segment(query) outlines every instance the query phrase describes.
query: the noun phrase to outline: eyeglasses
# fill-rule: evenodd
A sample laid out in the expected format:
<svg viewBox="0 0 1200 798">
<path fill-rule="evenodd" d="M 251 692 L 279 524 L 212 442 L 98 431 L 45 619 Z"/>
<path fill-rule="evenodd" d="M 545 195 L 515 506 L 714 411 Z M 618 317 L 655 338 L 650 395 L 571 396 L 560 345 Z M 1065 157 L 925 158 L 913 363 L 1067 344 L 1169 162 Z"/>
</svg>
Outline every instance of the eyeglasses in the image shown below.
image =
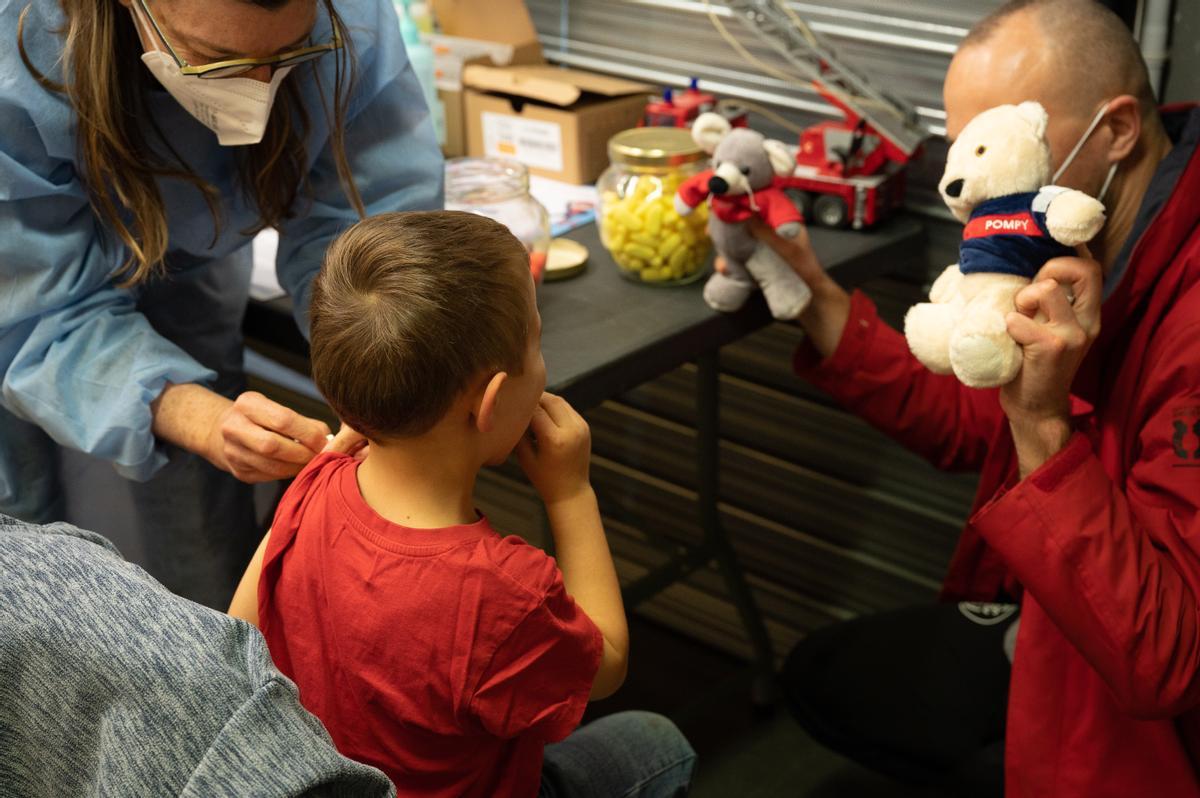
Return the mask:
<svg viewBox="0 0 1200 798">
<path fill-rule="evenodd" d="M 202 79 L 218 79 L 238 76 L 262 66 L 270 66 L 277 68 L 292 66 L 316 59 L 328 52 L 340 49 L 343 45 L 338 23 L 332 17 L 332 40 L 323 44 L 308 46 L 272 56 L 261 58 L 240 58 L 223 60 L 197 66 L 190 65 L 178 55 L 173 47 L 164 35 L 161 28 L 144 0 L 136 0 L 139 6 L 150 22 L 156 33 L 178 65 L 182 74 L 195 76 Z"/>
</svg>

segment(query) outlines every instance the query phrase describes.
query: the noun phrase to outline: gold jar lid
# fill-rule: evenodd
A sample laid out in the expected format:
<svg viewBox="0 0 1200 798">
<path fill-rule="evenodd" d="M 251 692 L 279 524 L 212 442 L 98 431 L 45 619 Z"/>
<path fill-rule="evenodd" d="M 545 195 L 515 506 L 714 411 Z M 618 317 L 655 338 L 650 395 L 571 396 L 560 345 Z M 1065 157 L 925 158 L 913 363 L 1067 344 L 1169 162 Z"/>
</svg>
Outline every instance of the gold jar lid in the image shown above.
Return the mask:
<svg viewBox="0 0 1200 798">
<path fill-rule="evenodd" d="M 668 127 L 642 127 L 623 131 L 613 136 L 608 142 L 608 154 L 613 163 L 638 167 L 668 167 L 700 161 L 708 157 L 694 140 L 689 129 Z"/>
<path fill-rule="evenodd" d="M 562 238 L 552 239 L 547 255 L 546 267 L 543 279 L 547 282 L 570 278 L 580 273 L 586 268 L 589 253 L 585 246 L 574 240 Z"/>
</svg>

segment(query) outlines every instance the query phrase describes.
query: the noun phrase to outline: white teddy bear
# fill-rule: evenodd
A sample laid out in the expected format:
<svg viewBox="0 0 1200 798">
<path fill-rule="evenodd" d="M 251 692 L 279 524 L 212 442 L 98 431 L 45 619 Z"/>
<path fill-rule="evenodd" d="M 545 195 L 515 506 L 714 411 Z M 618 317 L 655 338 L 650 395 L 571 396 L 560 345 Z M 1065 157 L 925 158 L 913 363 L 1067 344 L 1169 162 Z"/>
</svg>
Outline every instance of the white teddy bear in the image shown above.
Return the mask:
<svg viewBox="0 0 1200 798">
<path fill-rule="evenodd" d="M 954 373 L 967 387 L 988 388 L 1006 384 L 1015 378 L 1023 361 L 1021 349 L 1007 332 L 1006 315 L 1015 309 L 1014 297 L 1051 258 L 1076 254 L 1074 247 L 1092 239 L 1105 223 L 1104 207 L 1098 200 L 1080 191 L 1045 185 L 1051 178 L 1050 150 L 1045 134 L 1049 116 L 1039 103 L 1027 102 L 988 109 L 970 121 L 950 149 L 939 190 L 954 215 L 966 225 L 960 250 L 960 263 L 948 267 L 932 286 L 929 302 L 912 306 L 905 319 L 905 336 L 914 355 L 931 371 L 941 374 Z"/>
</svg>

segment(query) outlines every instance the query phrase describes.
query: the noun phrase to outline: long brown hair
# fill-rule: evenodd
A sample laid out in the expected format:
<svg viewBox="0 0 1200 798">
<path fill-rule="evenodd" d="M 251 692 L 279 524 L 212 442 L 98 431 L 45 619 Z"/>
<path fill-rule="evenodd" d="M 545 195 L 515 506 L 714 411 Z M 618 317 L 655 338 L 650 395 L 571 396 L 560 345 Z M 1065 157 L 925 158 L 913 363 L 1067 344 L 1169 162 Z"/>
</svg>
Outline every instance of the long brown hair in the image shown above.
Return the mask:
<svg viewBox="0 0 1200 798">
<path fill-rule="evenodd" d="M 120 15 L 117 0 L 59 0 L 65 17 L 62 63 L 65 83 L 55 83 L 32 63 L 23 45 L 24 24 L 31 5 L 22 10 L 17 30 L 18 51 L 27 69 L 45 89 L 66 94 L 76 114 L 81 175 L 94 211 L 103 226 L 114 231 L 131 253 L 115 274 L 125 286 L 138 284 L 163 271 L 168 244 L 166 213 L 156 179 L 167 178 L 188 182 L 202 194 L 213 218 L 215 244 L 222 222 L 217 189 L 196 174 L 171 144 L 148 111 L 147 93 L 153 80 L 145 68 L 130 69 L 128 55 L 143 51 L 130 15 Z M 237 148 L 238 183 L 243 193 L 258 208 L 259 220 L 242 234 L 249 235 L 294 216 L 299 198 L 311 198 L 305 144 L 311 121 L 294 81 L 284 80 L 276 97 L 261 143 Z M 334 24 L 343 32 L 343 47 L 326 57 L 335 58 L 332 114 L 320 83 L 315 61 L 299 68 L 313 68 L 325 115 L 329 119 L 331 143 L 343 190 L 360 217 L 366 214 L 345 156 L 343 131 L 347 104 L 354 80 L 354 57 L 348 33 L 330 0 L 321 0 Z M 146 144 L 150 132 L 170 155 L 161 158 Z M 285 0 L 245 0 L 270 9 Z"/>
</svg>

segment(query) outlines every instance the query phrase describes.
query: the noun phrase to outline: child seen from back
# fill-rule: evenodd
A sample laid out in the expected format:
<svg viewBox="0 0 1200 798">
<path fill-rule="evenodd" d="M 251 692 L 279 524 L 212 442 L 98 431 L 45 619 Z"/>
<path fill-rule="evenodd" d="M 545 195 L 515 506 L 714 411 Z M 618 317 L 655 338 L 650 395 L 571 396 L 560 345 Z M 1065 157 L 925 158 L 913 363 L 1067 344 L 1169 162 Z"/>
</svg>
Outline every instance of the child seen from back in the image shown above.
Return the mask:
<svg viewBox="0 0 1200 798">
<path fill-rule="evenodd" d="M 356 224 L 332 245 L 312 290 L 311 331 L 313 380 L 344 423 L 370 441 L 364 457 L 330 451 L 317 456 L 291 484 L 235 598 L 230 612 L 260 625 L 277 666 L 298 684 L 302 703 L 324 723 L 341 753 L 384 770 L 404 796 L 684 796 L 695 756 L 671 721 L 646 712 L 618 713 L 576 729 L 588 701 L 612 694 L 624 680 L 629 640 L 619 587 L 589 477 L 590 437 L 586 422 L 562 399 L 544 392 L 546 375 L 540 349 L 541 326 L 527 253 L 505 227 L 480 216 L 453 212 L 387 213 Z M 501 537 L 472 506 L 478 469 L 504 462 L 515 449 L 519 463 L 546 505 L 558 562 L 516 537 Z"/>
</svg>

